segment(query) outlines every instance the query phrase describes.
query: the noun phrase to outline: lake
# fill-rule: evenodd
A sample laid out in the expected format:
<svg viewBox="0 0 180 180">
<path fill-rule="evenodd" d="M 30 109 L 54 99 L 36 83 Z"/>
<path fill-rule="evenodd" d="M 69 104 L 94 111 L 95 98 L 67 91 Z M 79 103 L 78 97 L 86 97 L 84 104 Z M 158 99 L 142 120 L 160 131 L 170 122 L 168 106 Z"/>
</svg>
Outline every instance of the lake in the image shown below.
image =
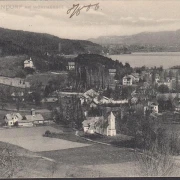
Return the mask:
<svg viewBox="0 0 180 180">
<path fill-rule="evenodd" d="M 166 69 L 176 65 L 180 65 L 180 52 L 152 52 L 150 53 L 136 53 L 120 55 L 110 55 L 106 56 L 114 60 L 117 60 L 123 63 L 124 65 L 127 61 L 131 66 L 132 67 L 139 67 L 144 66 L 144 65 L 148 67 L 152 67 L 157 66 L 157 67 L 162 66 Z"/>
</svg>

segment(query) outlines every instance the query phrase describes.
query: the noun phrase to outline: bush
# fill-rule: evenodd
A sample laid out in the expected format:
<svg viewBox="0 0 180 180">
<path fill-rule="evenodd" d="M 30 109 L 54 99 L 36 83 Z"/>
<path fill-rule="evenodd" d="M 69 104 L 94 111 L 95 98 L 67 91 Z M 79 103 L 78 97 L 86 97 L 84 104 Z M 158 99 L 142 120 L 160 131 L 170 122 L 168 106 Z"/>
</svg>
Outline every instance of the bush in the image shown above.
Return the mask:
<svg viewBox="0 0 180 180">
<path fill-rule="evenodd" d="M 47 130 L 44 135 L 46 137 L 50 137 L 51 133 L 49 130 Z"/>
</svg>

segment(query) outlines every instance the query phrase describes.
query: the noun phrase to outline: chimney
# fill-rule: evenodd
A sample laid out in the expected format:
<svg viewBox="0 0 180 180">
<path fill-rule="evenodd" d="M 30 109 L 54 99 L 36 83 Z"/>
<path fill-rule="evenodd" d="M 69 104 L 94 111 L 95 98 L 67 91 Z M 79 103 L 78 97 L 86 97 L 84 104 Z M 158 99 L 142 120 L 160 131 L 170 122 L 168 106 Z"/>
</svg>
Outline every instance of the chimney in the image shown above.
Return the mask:
<svg viewBox="0 0 180 180">
<path fill-rule="evenodd" d="M 35 109 L 31 109 L 31 115 L 34 116 L 35 116 Z"/>
</svg>

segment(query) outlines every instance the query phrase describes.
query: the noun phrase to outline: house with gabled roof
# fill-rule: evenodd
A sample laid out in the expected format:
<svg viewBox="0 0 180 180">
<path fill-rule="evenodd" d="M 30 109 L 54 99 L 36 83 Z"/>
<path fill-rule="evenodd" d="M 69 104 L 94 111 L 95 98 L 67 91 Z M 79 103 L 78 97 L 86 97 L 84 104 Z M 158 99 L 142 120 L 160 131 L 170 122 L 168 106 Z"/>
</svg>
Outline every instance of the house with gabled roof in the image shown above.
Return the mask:
<svg viewBox="0 0 180 180">
<path fill-rule="evenodd" d="M 108 113 L 105 113 L 107 114 L 99 117 L 87 117 L 85 118 L 87 119 L 82 122 L 84 131 L 86 133 L 94 134 L 95 133 L 104 135 L 109 136 L 116 136 L 115 119 L 115 117 L 112 111 Z"/>
<path fill-rule="evenodd" d="M 128 76 L 124 76 L 122 82 L 123 85 L 130 86 L 133 84 L 133 79 L 131 75 L 126 75 Z"/>
<path fill-rule="evenodd" d="M 84 102 L 90 102 L 88 103 L 92 102 L 92 101 L 94 98 L 99 96 L 99 93 L 92 89 L 90 89 L 87 91 L 82 95 L 81 94 L 80 100 L 82 105 Z"/>
<path fill-rule="evenodd" d="M 67 69 L 67 70 L 71 71 L 75 70 L 75 62 L 71 61 L 72 62 L 68 62 Z"/>
<path fill-rule="evenodd" d="M 139 82 L 140 78 L 140 77 L 139 73 L 131 73 L 131 75 L 133 79 L 134 82 Z"/>
<path fill-rule="evenodd" d="M 113 78 L 116 74 L 116 69 L 109 69 L 109 75 L 113 76 Z"/>
<path fill-rule="evenodd" d="M 158 103 L 156 100 L 151 100 L 153 101 L 148 101 L 147 105 L 145 106 L 144 107 L 144 111 L 145 113 L 148 109 L 150 112 L 151 113 L 158 113 L 159 112 L 158 109 L 159 104 Z"/>
<path fill-rule="evenodd" d="M 30 59 L 24 61 L 24 68 L 30 68 L 34 69 L 35 67 L 31 58 L 30 56 Z"/>
<path fill-rule="evenodd" d="M 23 116 L 19 113 L 17 113 L 7 114 L 4 118 L 5 122 L 7 125 L 8 126 L 14 126 L 17 121 L 18 126 L 33 126 L 38 124 L 42 124 L 44 123 L 44 119 L 42 115 L 40 114 L 36 114 L 34 108 L 33 110 L 32 108 L 31 113 L 32 114 Z"/>
<path fill-rule="evenodd" d="M 16 122 L 22 120 L 23 118 L 20 113 L 9 113 L 11 114 L 6 114 L 4 117 L 4 119 L 5 123 L 9 126 L 13 126 Z"/>
</svg>

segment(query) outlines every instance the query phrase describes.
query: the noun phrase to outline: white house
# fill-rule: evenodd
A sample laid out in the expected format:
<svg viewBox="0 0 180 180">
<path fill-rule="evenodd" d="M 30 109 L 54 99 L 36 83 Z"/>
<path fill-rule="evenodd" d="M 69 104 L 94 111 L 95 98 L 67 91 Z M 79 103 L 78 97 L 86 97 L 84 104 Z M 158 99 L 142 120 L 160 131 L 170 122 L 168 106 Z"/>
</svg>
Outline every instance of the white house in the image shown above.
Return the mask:
<svg viewBox="0 0 180 180">
<path fill-rule="evenodd" d="M 22 91 L 18 92 L 13 92 L 11 95 L 11 96 L 14 101 L 21 97 L 23 102 L 24 100 L 24 92 Z"/>
<path fill-rule="evenodd" d="M 174 107 L 175 111 L 180 111 L 180 105 L 179 104 L 174 106 L 176 107 L 175 108 Z"/>
<path fill-rule="evenodd" d="M 21 120 L 24 118 L 20 115 L 22 114 L 16 113 L 13 113 L 5 115 L 4 119 L 6 124 L 9 126 L 13 126 L 16 122 Z"/>
<path fill-rule="evenodd" d="M 151 113 L 158 113 L 159 112 L 158 109 L 158 105 L 160 105 L 156 102 L 151 102 L 149 101 L 147 106 L 144 107 L 144 114 L 146 110 L 150 110 Z"/>
<path fill-rule="evenodd" d="M 116 136 L 115 119 L 115 117 L 113 113 L 111 111 L 108 115 L 107 113 L 107 117 L 102 116 L 98 117 L 90 117 L 88 118 L 87 116 L 87 120 L 86 120 L 82 122 L 83 126 L 84 132 L 89 133 L 91 134 L 96 133 L 108 136 Z"/>
<path fill-rule="evenodd" d="M 32 126 L 39 124 L 44 124 L 45 121 L 44 120 L 43 116 L 40 114 L 36 114 L 34 109 L 31 110 L 31 115 L 25 115 L 24 118 L 18 113 L 7 114 L 4 118 L 5 121 L 8 126 L 12 126 L 16 123 L 14 122 L 18 122 L 18 126 L 24 126 L 22 127 L 29 126 L 27 127 Z"/>
<path fill-rule="evenodd" d="M 28 68 L 27 67 L 31 68 L 35 68 L 32 60 L 30 56 L 30 59 L 29 60 L 25 60 L 24 63 L 24 68 Z"/>
<path fill-rule="evenodd" d="M 124 76 L 123 79 L 122 84 L 124 85 L 131 86 L 133 83 L 133 77 L 130 75 L 126 75 L 128 76 Z"/>
<path fill-rule="evenodd" d="M 99 93 L 92 89 L 91 89 L 87 91 L 80 97 L 81 104 L 83 104 L 85 102 L 91 102 L 93 99 L 94 98 L 100 95 L 99 94 Z"/>
<path fill-rule="evenodd" d="M 82 123 L 84 132 L 86 133 L 93 134 L 95 133 L 95 129 L 94 126 L 95 122 L 99 121 L 100 118 L 103 118 L 101 117 L 86 117 L 86 121 L 85 119 Z"/>
<path fill-rule="evenodd" d="M 139 82 L 140 78 L 140 77 L 139 73 L 132 73 L 131 75 L 133 79 L 134 82 Z"/>
<path fill-rule="evenodd" d="M 169 89 L 172 90 L 173 82 L 172 80 L 168 80 L 164 82 L 159 81 L 157 82 L 158 88 L 160 85 L 164 85 L 168 86 Z"/>
<path fill-rule="evenodd" d="M 31 109 L 31 115 L 25 115 L 25 120 L 30 121 L 37 122 L 35 123 L 43 124 L 44 119 L 42 115 L 41 114 L 37 114 L 34 109 Z"/>
<path fill-rule="evenodd" d="M 75 62 L 68 62 L 67 70 L 75 70 Z"/>
<path fill-rule="evenodd" d="M 160 75 L 159 74 L 155 74 L 155 83 L 158 83 L 160 80 Z"/>
<path fill-rule="evenodd" d="M 43 103 L 54 103 L 58 101 L 58 98 L 56 97 L 46 97 L 48 98 L 44 98 L 40 101 Z"/>
<path fill-rule="evenodd" d="M 116 69 L 109 69 L 109 75 L 113 76 L 113 78 L 116 74 Z"/>
</svg>

